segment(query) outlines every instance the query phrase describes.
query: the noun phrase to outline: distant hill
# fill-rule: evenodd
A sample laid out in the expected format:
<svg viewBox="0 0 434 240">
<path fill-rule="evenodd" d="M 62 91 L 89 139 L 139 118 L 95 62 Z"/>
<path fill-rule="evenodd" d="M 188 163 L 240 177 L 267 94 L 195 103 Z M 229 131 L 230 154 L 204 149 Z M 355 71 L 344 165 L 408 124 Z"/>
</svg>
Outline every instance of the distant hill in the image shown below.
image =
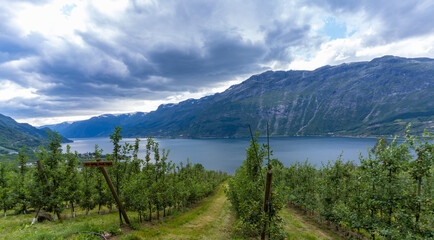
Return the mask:
<svg viewBox="0 0 434 240">
<path fill-rule="evenodd" d="M 46 144 L 47 140 L 47 131 L 52 131 L 48 128 L 38 129 L 26 123 L 18 123 L 13 119 L 7 116 L 0 114 L 0 154 L 6 154 L 12 152 L 17 152 L 21 147 L 26 146 L 30 149 L 34 149 L 42 145 Z M 64 137 L 63 142 L 71 142 L 69 139 L 65 138 Z"/>
<path fill-rule="evenodd" d="M 425 128 L 434 133 L 434 59 L 424 58 L 404 58 L 392 56 L 385 56 L 368 62 L 359 62 L 322 67 L 313 71 L 270 71 L 255 75 L 240 84 L 232 86 L 224 92 L 198 99 L 191 99 L 175 104 L 161 105 L 157 110 L 141 116 L 129 115 L 110 116 L 109 118 L 102 116 L 72 124 L 65 132 L 59 125 L 51 127 L 68 137 L 82 137 L 107 136 L 112 132 L 115 125 L 123 126 L 123 135 L 130 137 L 143 137 L 147 136 L 196 138 L 205 137 L 241 137 L 248 136 L 247 124 L 251 124 L 254 130 L 264 132 L 268 120 L 272 136 L 338 135 L 343 136 L 386 136 L 403 134 L 406 125 L 411 121 L 413 133 L 421 133 Z M 103 127 L 94 123 L 107 125 L 103 130 L 97 130 Z"/>
<path fill-rule="evenodd" d="M 106 114 L 92 118 L 87 120 L 72 122 L 73 123 L 65 122 L 54 125 L 46 125 L 41 127 L 47 127 L 57 131 L 64 136 L 72 138 L 78 138 L 97 137 L 108 136 L 113 133 L 115 127 L 117 126 L 128 127 L 136 125 L 142 121 L 146 114 L 142 112 L 138 112 L 134 113 L 122 114 L 116 115 L 110 114 Z"/>
</svg>

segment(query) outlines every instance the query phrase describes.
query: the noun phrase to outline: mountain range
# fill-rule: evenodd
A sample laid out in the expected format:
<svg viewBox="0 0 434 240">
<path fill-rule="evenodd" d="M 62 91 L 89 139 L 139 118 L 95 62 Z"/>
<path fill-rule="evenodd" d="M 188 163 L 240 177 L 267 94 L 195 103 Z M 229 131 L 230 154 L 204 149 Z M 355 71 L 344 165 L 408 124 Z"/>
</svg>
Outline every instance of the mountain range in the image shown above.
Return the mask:
<svg viewBox="0 0 434 240">
<path fill-rule="evenodd" d="M 38 129 L 26 123 L 19 123 L 10 117 L 0 114 L 0 154 L 7 154 L 13 152 L 17 152 L 21 147 L 26 146 L 30 151 L 42 145 L 46 144 L 48 139 L 47 135 L 47 131 L 51 131 L 51 129 L 47 128 Z M 72 142 L 68 138 L 63 138 L 63 142 Z"/>
<path fill-rule="evenodd" d="M 75 138 L 106 136 L 112 133 L 115 126 L 122 126 L 123 137 L 144 137 L 148 136 L 184 138 L 231 137 L 244 137 L 249 135 L 248 124 L 256 131 L 264 133 L 268 122 L 272 136 L 309 136 L 313 135 L 354 136 L 381 136 L 402 135 L 407 124 L 411 122 L 413 133 L 421 133 L 424 129 L 434 132 L 434 59 L 424 58 L 404 58 L 392 56 L 385 56 L 366 62 L 347 63 L 335 66 L 325 66 L 312 71 L 269 71 L 253 76 L 239 84 L 232 86 L 223 92 L 197 99 L 191 99 L 175 104 L 160 105 L 157 110 L 147 113 L 135 113 L 116 115 L 107 114 L 82 121 L 45 126 L 57 131 L 66 137 Z"/>
</svg>

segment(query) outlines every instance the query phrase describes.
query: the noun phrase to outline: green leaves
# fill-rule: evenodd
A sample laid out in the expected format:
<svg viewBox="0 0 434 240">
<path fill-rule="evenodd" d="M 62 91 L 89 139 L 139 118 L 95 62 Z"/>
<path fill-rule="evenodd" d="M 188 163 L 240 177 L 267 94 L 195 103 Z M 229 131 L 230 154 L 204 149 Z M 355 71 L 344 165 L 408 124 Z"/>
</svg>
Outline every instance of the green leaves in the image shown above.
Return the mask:
<svg viewBox="0 0 434 240">
<path fill-rule="evenodd" d="M 150 209 L 150 216 L 157 210 L 165 216 L 168 209 L 172 212 L 174 208 L 186 207 L 212 193 L 216 186 L 227 178 L 227 173 L 206 170 L 201 164 L 191 164 L 187 158 L 187 165 L 181 164 L 177 166 L 170 161 L 169 150 L 159 148 L 158 142 L 151 137 L 147 139 L 145 161 L 138 157 L 140 140 L 136 139 L 134 146 L 128 143 L 121 145 L 121 128 L 116 128 L 111 137 L 113 148 L 112 154 L 106 156 L 108 160 L 114 160 L 114 167 L 107 170 L 118 187 L 118 191 L 123 204 L 127 209 L 137 211 L 140 221 Z M 105 204 L 110 210 L 114 202 L 113 197 L 99 169 L 84 167 L 79 170 L 80 165 L 77 153 L 72 153 L 70 147 L 66 146 L 66 153 L 62 153 L 60 146 L 61 136 L 54 132 L 49 134 L 50 141 L 47 148 L 40 148 L 36 155 L 41 163 L 42 168 L 26 166 L 27 159 L 24 154 L 20 154 L 15 164 L 0 162 L 0 209 L 7 210 L 14 208 L 23 209 L 28 207 L 39 208 L 49 212 L 60 213 L 65 210 L 65 205 L 71 206 L 72 214 L 78 205 L 89 212 L 97 206 L 99 211 Z M 95 160 L 102 157 L 102 151 L 96 144 L 94 154 Z"/>
<path fill-rule="evenodd" d="M 273 181 L 271 200 L 268 204 L 269 208 L 268 214 L 266 215 L 263 208 L 264 202 L 265 180 L 266 172 L 268 167 L 262 167 L 264 159 L 267 154 L 267 145 L 260 146 L 258 142 L 258 133 L 251 141 L 250 147 L 246 151 L 246 158 L 241 166 L 237 169 L 235 174 L 229 181 L 229 187 L 226 191 L 227 196 L 237 217 L 237 220 L 234 227 L 234 232 L 243 237 L 254 237 L 260 235 L 264 225 L 268 224 L 267 233 L 272 234 L 274 239 L 283 238 L 284 234 L 283 229 L 281 225 L 282 221 L 278 216 L 278 211 L 283 205 L 283 198 L 280 193 L 280 189 Z M 279 169 L 284 166 L 276 159 L 272 159 L 272 169 L 276 168 L 276 173 L 280 173 Z M 273 177 L 277 182 L 281 182 L 281 178 L 280 174 L 274 174 Z"/>
<path fill-rule="evenodd" d="M 433 186 L 433 137 L 427 134 L 421 138 L 407 134 L 405 141 L 395 139 L 389 142 L 385 139 L 378 139 L 377 144 L 368 152 L 368 156 L 364 157 L 360 155 L 360 165 L 356 166 L 350 162 L 344 163 L 339 156 L 336 161 L 325 164 L 321 169 L 317 170 L 305 163 L 296 163 L 285 169 L 286 200 L 303 208 L 319 212 L 322 219 L 332 221 L 336 226 L 346 227 L 348 231 L 355 231 L 366 237 L 385 239 L 428 239 L 434 237 L 434 232 L 432 228 L 434 208 L 432 201 L 434 195 Z M 311 187 L 312 184 L 318 187 Z"/>
</svg>

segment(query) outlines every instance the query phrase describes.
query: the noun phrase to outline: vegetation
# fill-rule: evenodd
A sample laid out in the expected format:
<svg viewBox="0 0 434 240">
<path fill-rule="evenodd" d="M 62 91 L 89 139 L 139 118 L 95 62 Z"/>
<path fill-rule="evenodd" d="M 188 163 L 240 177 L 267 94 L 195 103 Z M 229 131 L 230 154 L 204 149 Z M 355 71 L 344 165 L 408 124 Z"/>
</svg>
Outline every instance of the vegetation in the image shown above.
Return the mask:
<svg viewBox="0 0 434 240">
<path fill-rule="evenodd" d="M 98 208 L 93 209 L 88 216 L 85 210 L 77 210 L 77 218 L 69 218 L 70 214 L 66 212 L 62 214 L 63 221 L 47 222 L 30 225 L 34 214 L 21 214 L 4 218 L 0 216 L 0 239 L 69 239 L 102 239 L 100 238 L 92 238 L 92 235 L 83 232 L 92 232 L 110 234 L 113 238 L 126 240 L 137 239 L 211 239 L 220 240 L 243 239 L 232 234 L 232 226 L 234 222 L 234 215 L 229 202 L 225 196 L 224 189 L 228 184 L 224 182 L 208 197 L 185 209 L 174 210 L 171 215 L 159 221 L 147 222 L 142 223 L 139 230 L 133 232 L 128 226 L 119 227 L 119 219 L 117 211 L 108 212 L 108 208 L 102 207 L 103 214 L 98 214 Z M 286 222 L 284 227 L 288 234 L 288 239 L 306 240 L 321 239 L 340 239 L 340 237 L 311 223 L 307 218 L 290 209 L 282 209 L 281 215 Z M 137 219 L 134 217 L 134 225 L 138 227 Z M 135 216 L 133 212 L 129 211 L 128 216 Z M 156 219 L 155 211 L 152 216 Z"/>
<path fill-rule="evenodd" d="M 26 165 L 25 148 L 21 149 L 16 164 L 3 162 L 0 163 L 0 200 L 5 217 L 7 212 L 13 210 L 15 214 L 25 214 L 29 208 L 37 212 L 41 209 L 48 213 L 53 213 L 53 220 L 62 218 L 61 213 L 67 208 L 71 208 L 71 217 L 75 218 L 77 205 L 88 214 L 97 206 L 100 214 L 102 208 L 112 209 L 114 202 L 106 184 L 97 168 L 80 168 L 77 153 L 71 153 L 69 145 L 65 154 L 60 151 L 61 136 L 55 132 L 49 134 L 49 143 L 47 148 L 41 147 L 37 155 L 40 162 L 40 167 Z M 164 218 L 168 211 L 185 208 L 209 195 L 226 177 L 226 173 L 205 170 L 201 164 L 191 164 L 187 158 L 187 163 L 177 166 L 168 160 L 169 151 L 159 149 L 158 144 L 150 137 L 147 142 L 146 162 L 138 158 L 139 139 L 134 146 L 127 144 L 121 146 L 118 141 L 122 139 L 120 128 L 116 128 L 111 138 L 114 146 L 112 154 L 107 155 L 107 160 L 114 160 L 114 166 L 109 173 L 115 184 L 123 205 L 130 211 L 136 211 L 139 224 L 146 219 L 152 222 L 152 213 L 156 212 L 158 220 L 162 211 Z M 101 151 L 96 145 L 94 154 L 97 158 L 101 156 Z"/>
<path fill-rule="evenodd" d="M 345 228 L 349 232 L 356 232 L 358 237 L 377 239 L 430 239 L 434 237 L 433 223 L 434 217 L 434 208 L 432 201 L 434 196 L 433 183 L 434 145 L 432 136 L 427 133 L 424 138 L 420 138 L 408 135 L 402 144 L 395 138 L 391 143 L 381 137 L 367 157 L 360 156 L 360 165 L 357 166 L 351 162 L 343 162 L 340 158 L 333 162 L 328 162 L 318 170 L 307 162 L 294 164 L 284 170 L 285 177 L 283 183 L 286 189 L 285 194 L 286 201 L 313 215 L 318 213 L 320 220 L 332 223 L 337 227 Z"/>
<path fill-rule="evenodd" d="M 18 123 L 13 119 L 4 115 L 0 114 L 0 154 L 6 154 L 8 155 L 13 153 L 17 154 L 20 148 L 26 147 L 24 149 L 26 154 L 32 154 L 38 147 L 48 143 L 47 132 L 51 132 L 51 130 L 47 128 L 42 129 L 38 129 L 28 124 L 22 123 Z M 65 138 L 61 140 L 66 143 L 71 141 Z"/>
<path fill-rule="evenodd" d="M 234 239 L 257 238 L 263 233 L 270 239 L 317 239 L 338 238 L 332 233 L 320 230 L 308 221 L 304 220 L 291 209 L 286 208 L 285 204 L 299 209 L 322 224 L 329 224 L 355 238 L 366 239 L 434 239 L 433 221 L 434 217 L 434 207 L 432 203 L 434 195 L 434 137 L 426 131 L 423 137 L 411 136 L 408 127 L 404 141 L 396 138 L 391 141 L 381 138 L 366 156 L 359 155 L 360 165 L 338 159 L 325 163 L 318 169 L 307 161 L 286 167 L 276 159 L 270 158 L 273 154 L 268 145 L 259 145 L 258 135 L 251 140 L 250 147 L 246 149 L 246 159 L 232 178 L 216 189 L 227 178 L 225 173 L 205 170 L 202 165 L 189 163 L 176 165 L 169 160 L 170 151 L 159 148 L 159 144 L 151 137 L 147 139 L 145 159 L 139 159 L 138 154 L 141 141 L 137 138 L 135 144 L 120 144 L 122 128 L 116 128 L 112 136 L 113 152 L 105 157 L 114 162 L 114 168 L 107 168 L 131 220 L 131 227 L 137 231 L 124 235 L 125 239 L 146 239 L 150 238 L 165 239 L 181 238 L 188 239 Z M 5 217 L 1 220 L 0 236 L 11 231 L 13 238 L 60 238 L 89 239 L 89 236 L 75 233 L 83 230 L 99 232 L 105 230 L 115 235 L 123 231 L 117 225 L 124 220 L 121 215 L 113 212 L 115 204 L 106 184 L 97 168 L 81 168 L 77 153 L 72 153 L 68 145 L 66 153 L 62 153 L 60 148 L 61 136 L 55 132 L 50 134 L 48 148 L 40 148 L 37 155 L 42 167 L 28 166 L 25 148 L 20 149 L 15 162 L 0 161 L 0 206 Z M 40 209 L 60 219 L 71 218 L 71 226 L 61 230 L 62 222 L 43 225 L 44 230 L 31 224 L 29 219 Z M 266 175 L 272 172 L 271 201 L 265 201 Z M 100 158 L 102 151 L 95 145 L 94 158 Z M 50 232 L 46 226 L 58 229 L 59 233 Z M 95 216 L 107 211 L 111 213 L 99 218 Z M 71 213 L 65 213 L 65 209 L 71 209 Z M 223 188 L 229 201 L 227 204 Z M 186 213 L 181 213 L 186 209 L 191 209 Z M 13 219 L 9 224 L 6 219 Z"/>
<path fill-rule="evenodd" d="M 264 204 L 265 178 L 268 170 L 283 165 L 276 159 L 270 160 L 270 155 L 267 156 L 268 163 L 266 167 L 262 167 L 264 158 L 266 158 L 268 149 L 266 145 L 260 146 L 257 140 L 258 134 L 251 141 L 250 148 L 246 149 L 247 156 L 242 165 L 236 172 L 234 176 L 229 181 L 229 187 L 227 193 L 228 199 L 230 200 L 233 210 L 236 214 L 237 219 L 234 226 L 234 233 L 243 237 L 254 237 L 258 236 L 264 231 L 264 227 L 268 226 L 264 234 L 272 237 L 272 239 L 283 239 L 286 234 L 283 230 L 283 222 L 277 211 L 283 207 L 283 200 L 280 194 L 280 189 L 277 188 L 277 184 L 274 183 L 272 187 L 271 201 Z M 265 212 L 263 206 L 268 203 L 268 212 Z M 280 178 L 275 174 L 276 179 Z"/>
</svg>

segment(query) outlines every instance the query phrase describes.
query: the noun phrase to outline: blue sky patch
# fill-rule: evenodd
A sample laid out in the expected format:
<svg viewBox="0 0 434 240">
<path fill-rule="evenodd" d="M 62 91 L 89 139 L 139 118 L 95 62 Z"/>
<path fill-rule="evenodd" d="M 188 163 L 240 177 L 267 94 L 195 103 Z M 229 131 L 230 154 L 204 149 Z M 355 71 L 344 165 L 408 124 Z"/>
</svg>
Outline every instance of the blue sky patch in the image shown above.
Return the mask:
<svg viewBox="0 0 434 240">
<path fill-rule="evenodd" d="M 319 30 L 318 33 L 324 35 L 328 36 L 331 39 L 329 40 L 333 40 L 346 37 L 346 30 L 347 32 L 346 24 L 344 23 L 337 23 L 335 18 L 331 17 L 324 19 L 325 24 L 324 27 Z"/>
<path fill-rule="evenodd" d="M 66 4 L 68 5 L 64 5 L 61 10 L 63 13 L 64 14 L 68 16 L 70 16 L 71 13 L 74 8 L 77 7 L 76 4 L 69 4 L 71 5 Z"/>
</svg>

